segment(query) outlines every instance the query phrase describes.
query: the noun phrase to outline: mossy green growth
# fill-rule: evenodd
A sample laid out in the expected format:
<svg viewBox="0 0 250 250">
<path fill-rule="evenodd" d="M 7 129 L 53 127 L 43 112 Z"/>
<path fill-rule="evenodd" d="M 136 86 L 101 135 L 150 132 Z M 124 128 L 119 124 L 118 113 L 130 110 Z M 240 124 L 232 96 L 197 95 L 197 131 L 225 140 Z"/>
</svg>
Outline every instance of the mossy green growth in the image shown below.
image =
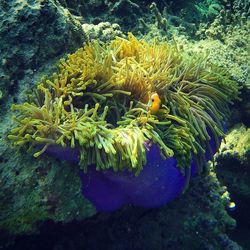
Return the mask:
<svg viewBox="0 0 250 250">
<path fill-rule="evenodd" d="M 143 40 L 137 40 L 130 32 L 127 40 L 119 37 L 109 43 L 104 44 L 97 41 L 93 41 L 85 45 L 74 53 L 59 61 L 57 71 L 51 76 L 44 77 L 26 103 L 11 106 L 16 113 L 16 126 L 8 137 L 17 145 L 33 144 L 43 144 L 44 148 L 35 154 L 36 157 L 42 154 L 51 145 L 56 144 L 62 147 L 80 148 L 81 154 L 80 167 L 86 171 L 88 166 L 92 164 L 96 165 L 97 171 L 112 168 L 116 171 L 125 169 L 134 170 L 137 175 L 146 163 L 146 149 L 144 144 L 149 141 L 158 145 L 163 157 L 175 157 L 181 170 L 190 167 L 191 160 L 194 156 L 199 166 L 203 162 L 205 150 L 209 143 L 210 138 L 208 129 L 215 140 L 223 135 L 221 122 L 228 111 L 228 104 L 238 95 L 238 87 L 223 70 L 211 64 L 203 57 L 186 55 L 176 44 L 158 43 L 154 41 L 150 43 Z M 157 92 L 161 99 L 161 108 L 157 113 L 151 114 L 148 109 L 147 102 L 153 92 Z"/>
</svg>

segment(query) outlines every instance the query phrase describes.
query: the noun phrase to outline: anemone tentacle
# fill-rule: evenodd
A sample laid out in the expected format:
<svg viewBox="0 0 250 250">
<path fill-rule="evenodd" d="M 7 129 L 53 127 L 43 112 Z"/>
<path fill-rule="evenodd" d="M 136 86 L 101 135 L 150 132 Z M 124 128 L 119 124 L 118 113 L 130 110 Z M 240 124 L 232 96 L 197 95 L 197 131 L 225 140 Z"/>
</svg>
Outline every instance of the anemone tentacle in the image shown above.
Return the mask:
<svg viewBox="0 0 250 250">
<path fill-rule="evenodd" d="M 112 168 L 116 171 L 127 169 L 139 174 L 146 162 L 145 141 L 151 141 L 159 146 L 163 157 L 167 158 L 174 156 L 181 170 L 190 169 L 190 165 L 193 158 L 202 163 L 211 135 L 216 142 L 223 133 L 222 121 L 228 110 L 228 104 L 238 95 L 238 87 L 229 77 L 227 73 L 216 66 L 209 63 L 205 57 L 197 56 L 190 57 L 175 44 L 148 42 L 136 39 L 130 32 L 127 39 L 118 37 L 109 44 L 104 44 L 97 41 L 90 42 L 58 62 L 57 71 L 51 76 L 44 76 L 27 103 L 12 106 L 13 111 L 17 111 L 16 126 L 9 135 L 9 139 L 13 140 L 15 145 L 34 144 L 43 144 L 42 149 L 35 153 L 36 157 L 44 153 L 49 146 L 55 144 L 63 147 L 80 148 L 81 154 L 80 167 L 86 171 L 89 165 L 95 164 L 98 171 Z M 151 114 L 148 110 L 146 104 L 151 92 L 157 92 L 161 99 L 161 109 L 155 114 Z"/>
</svg>

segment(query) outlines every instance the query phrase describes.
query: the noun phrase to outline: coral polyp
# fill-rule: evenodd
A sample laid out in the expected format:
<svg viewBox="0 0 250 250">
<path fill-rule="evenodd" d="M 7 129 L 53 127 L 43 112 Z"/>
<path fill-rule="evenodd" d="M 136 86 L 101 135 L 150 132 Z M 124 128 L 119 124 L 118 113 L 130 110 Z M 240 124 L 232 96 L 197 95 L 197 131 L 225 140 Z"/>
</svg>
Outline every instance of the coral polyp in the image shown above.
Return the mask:
<svg viewBox="0 0 250 250">
<path fill-rule="evenodd" d="M 115 171 L 127 169 L 139 174 L 146 162 L 146 150 L 145 143 L 150 142 L 157 145 L 163 158 L 174 157 L 182 173 L 186 169 L 190 169 L 192 159 L 196 160 L 197 166 L 201 166 L 205 158 L 205 153 L 209 146 L 211 136 L 218 144 L 218 138 L 223 135 L 223 129 L 222 122 L 228 112 L 228 104 L 238 95 L 238 88 L 235 82 L 231 81 L 226 73 L 216 66 L 209 63 L 205 57 L 188 55 L 175 44 L 148 42 L 136 39 L 130 32 L 127 39 L 118 37 L 109 43 L 103 43 L 96 41 L 90 42 L 58 62 L 57 71 L 51 76 L 44 76 L 26 103 L 11 106 L 13 110 L 17 112 L 15 119 L 16 125 L 8 137 L 17 145 L 22 146 L 28 144 L 37 147 L 36 157 L 42 154 L 52 145 L 75 148 L 80 150 L 80 168 L 87 171 L 89 165 L 95 165 L 97 170 L 114 169 Z M 156 91 L 161 100 L 160 109 L 156 112 L 150 113 L 147 104 L 149 96 Z"/>
</svg>

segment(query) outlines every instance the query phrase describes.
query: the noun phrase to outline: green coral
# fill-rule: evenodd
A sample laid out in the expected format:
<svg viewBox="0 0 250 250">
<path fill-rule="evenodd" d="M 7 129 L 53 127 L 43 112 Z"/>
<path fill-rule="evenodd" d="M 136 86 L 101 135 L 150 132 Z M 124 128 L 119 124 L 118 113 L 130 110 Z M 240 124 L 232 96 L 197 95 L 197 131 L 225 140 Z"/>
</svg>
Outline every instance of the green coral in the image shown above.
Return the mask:
<svg viewBox="0 0 250 250">
<path fill-rule="evenodd" d="M 198 166 L 202 166 L 205 150 L 208 146 L 210 138 L 208 129 L 218 144 L 218 137 L 223 135 L 221 122 L 228 111 L 228 103 L 238 95 L 238 86 L 230 80 L 226 72 L 211 64 L 203 57 L 194 56 L 190 57 L 175 44 L 171 46 L 167 43 L 147 42 L 143 40 L 138 40 L 130 33 L 127 39 L 118 37 L 109 43 L 102 43 L 95 41 L 89 43 L 58 63 L 58 70 L 52 76 L 43 78 L 27 102 L 23 104 L 13 105 L 13 110 L 18 112 L 15 119 L 17 124 L 9 136 L 15 145 L 33 144 L 45 145 L 35 156 L 39 156 L 51 145 L 55 144 L 63 147 L 80 148 L 81 152 L 80 167 L 86 171 L 89 165 L 94 164 L 98 170 L 112 168 L 116 171 L 124 169 L 134 170 L 138 174 L 146 163 L 145 142 L 150 141 L 158 145 L 163 157 L 175 157 L 181 170 L 189 167 L 194 154 Z M 147 102 L 152 92 L 157 92 L 161 99 L 161 109 L 155 114 L 151 114 L 148 109 Z"/>
</svg>

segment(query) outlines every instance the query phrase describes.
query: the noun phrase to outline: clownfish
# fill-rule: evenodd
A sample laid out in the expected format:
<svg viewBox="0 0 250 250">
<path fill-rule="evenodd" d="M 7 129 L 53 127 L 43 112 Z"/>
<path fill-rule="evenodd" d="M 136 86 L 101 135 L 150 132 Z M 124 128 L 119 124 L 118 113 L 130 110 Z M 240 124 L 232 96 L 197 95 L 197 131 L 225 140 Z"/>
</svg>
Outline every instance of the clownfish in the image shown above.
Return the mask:
<svg viewBox="0 0 250 250">
<path fill-rule="evenodd" d="M 155 91 L 154 93 L 151 94 L 153 95 L 151 95 L 147 105 L 148 109 L 151 114 L 153 114 L 157 113 L 160 108 L 161 104 L 161 100 L 159 96 Z"/>
</svg>

